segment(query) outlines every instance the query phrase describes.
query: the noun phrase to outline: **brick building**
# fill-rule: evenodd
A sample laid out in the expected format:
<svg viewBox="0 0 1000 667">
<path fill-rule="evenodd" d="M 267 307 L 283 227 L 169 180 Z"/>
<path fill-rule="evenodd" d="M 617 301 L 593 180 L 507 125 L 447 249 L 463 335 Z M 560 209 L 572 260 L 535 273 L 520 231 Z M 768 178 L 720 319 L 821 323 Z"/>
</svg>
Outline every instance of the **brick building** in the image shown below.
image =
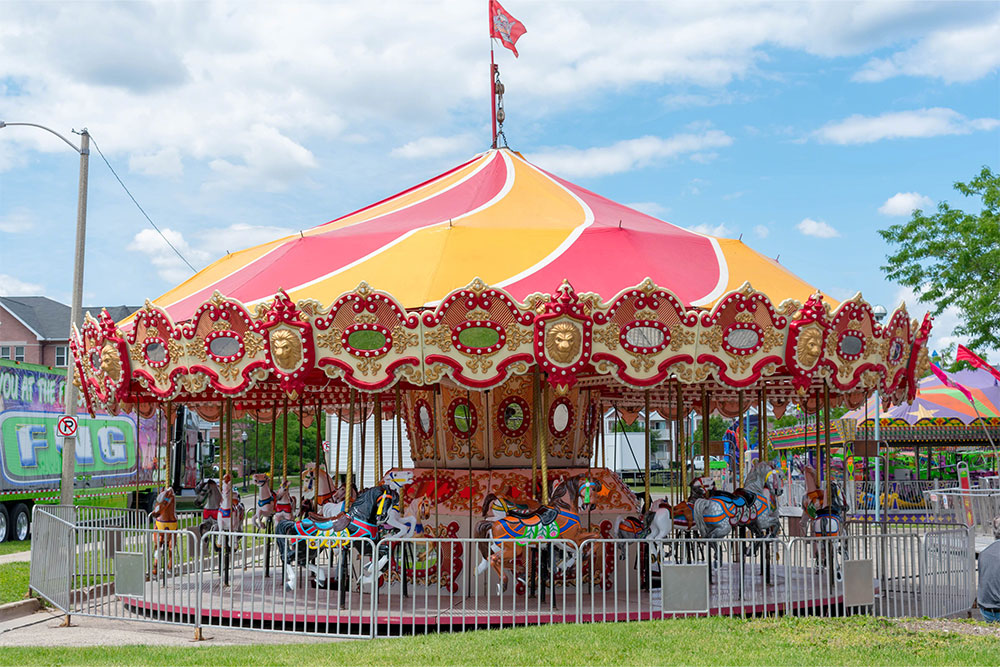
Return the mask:
<svg viewBox="0 0 1000 667">
<path fill-rule="evenodd" d="M 16 297 L 0 296 L 0 358 L 55 367 L 66 367 L 68 363 L 68 345 L 70 326 L 70 306 L 42 296 L 22 296 Z M 138 307 L 121 306 L 99 307 L 84 307 L 96 318 L 104 307 L 117 322 L 136 311 Z"/>
</svg>

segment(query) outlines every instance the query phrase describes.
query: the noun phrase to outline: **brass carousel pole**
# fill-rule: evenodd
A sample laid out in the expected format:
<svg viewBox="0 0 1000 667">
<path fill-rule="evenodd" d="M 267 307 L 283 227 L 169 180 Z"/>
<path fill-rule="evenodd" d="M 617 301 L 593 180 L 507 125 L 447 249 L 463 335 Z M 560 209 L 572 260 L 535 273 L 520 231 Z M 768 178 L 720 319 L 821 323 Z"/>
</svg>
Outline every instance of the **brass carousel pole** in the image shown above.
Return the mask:
<svg viewBox="0 0 1000 667">
<path fill-rule="evenodd" d="M 607 468 L 606 459 L 606 433 L 605 414 L 606 410 L 603 401 L 599 404 L 600 438 L 601 464 L 601 468 Z"/>
<path fill-rule="evenodd" d="M 341 405 L 336 408 L 337 420 L 336 446 L 334 464 L 335 473 L 334 478 L 336 484 L 340 484 L 340 467 L 341 445 L 341 437 L 343 420 L 342 415 L 343 406 Z"/>
<path fill-rule="evenodd" d="M 540 386 L 539 369 L 536 367 L 533 375 L 532 386 L 533 399 L 532 404 L 532 411 L 534 414 L 534 420 L 535 442 L 531 449 L 532 464 L 531 495 L 532 499 L 538 500 L 536 495 L 538 472 L 538 460 L 537 451 L 539 446 L 538 444 L 542 438 L 540 393 L 541 391 Z"/>
<path fill-rule="evenodd" d="M 746 452 L 743 449 L 740 439 L 745 436 L 744 432 L 744 392 L 741 388 L 738 392 L 738 414 L 739 426 L 736 431 L 735 454 L 731 459 L 736 463 L 733 477 L 735 489 L 737 484 L 742 488 L 742 473 L 744 456 Z"/>
<path fill-rule="evenodd" d="M 403 466 L 402 441 L 401 394 L 399 385 L 395 389 L 395 417 L 396 435 L 397 457 L 397 466 L 401 469 Z"/>
<path fill-rule="evenodd" d="M 272 482 L 272 488 L 275 475 L 275 463 L 277 415 L 278 411 L 277 402 L 275 401 L 272 406 L 272 415 L 270 441 L 269 475 Z"/>
<path fill-rule="evenodd" d="M 542 504 L 547 505 L 549 501 L 548 478 L 549 431 L 546 424 L 542 425 L 542 417 L 544 416 L 547 423 L 548 408 L 548 393 L 543 384 L 542 394 L 539 398 L 541 405 L 541 411 L 539 415 L 539 424 L 543 426 L 542 431 L 542 436 L 538 442 L 541 476 L 542 500 Z"/>
<path fill-rule="evenodd" d="M 287 482 L 287 474 L 288 470 L 287 461 L 288 439 L 288 397 L 286 393 L 284 398 L 283 425 L 283 451 L 282 464 L 283 468 L 282 473 L 282 483 Z"/>
<path fill-rule="evenodd" d="M 815 418 L 816 422 L 815 445 L 815 470 L 816 474 L 817 488 L 821 488 L 820 482 L 822 481 L 823 464 L 821 453 L 821 439 L 820 416 L 821 403 L 819 389 L 815 393 Z"/>
<path fill-rule="evenodd" d="M 758 445 L 760 459 L 765 462 L 769 457 L 768 432 L 768 418 L 767 414 L 768 408 L 768 404 L 766 382 L 762 382 L 761 397 L 763 421 L 763 426 L 762 430 L 763 436 Z"/>
<path fill-rule="evenodd" d="M 829 504 L 831 497 L 831 479 L 832 467 L 831 452 L 830 429 L 830 407 L 829 386 L 826 380 L 824 380 L 824 411 L 825 433 L 825 497 L 826 504 Z"/>
<path fill-rule="evenodd" d="M 651 463 L 651 429 L 650 424 L 651 420 L 650 403 L 650 394 L 648 388 L 644 393 L 645 430 L 645 494 L 647 501 L 648 507 L 652 509 L 652 503 L 650 477 Z"/>
<path fill-rule="evenodd" d="M 172 416 L 172 402 L 167 402 L 165 413 L 166 450 L 165 457 L 164 488 L 172 486 L 171 477 L 172 438 L 171 418 Z"/>
<path fill-rule="evenodd" d="M 359 455 L 360 464 L 359 471 L 359 489 L 365 489 L 366 455 L 367 417 L 367 408 L 364 394 L 359 394 L 359 400 L 360 412 L 359 416 L 360 422 L 360 432 Z"/>
<path fill-rule="evenodd" d="M 375 453 L 375 472 L 377 476 L 377 481 L 380 481 L 384 473 L 383 466 L 383 439 L 381 394 L 376 394 L 374 400 L 374 419 Z"/>
<path fill-rule="evenodd" d="M 354 425 L 355 405 L 357 397 L 357 391 L 353 386 L 350 390 L 349 414 L 348 418 L 349 426 L 346 459 L 346 485 L 345 508 L 350 506 L 352 501 L 353 481 Z"/>
<path fill-rule="evenodd" d="M 468 422 L 467 452 L 469 500 L 469 535 L 474 535 L 473 526 L 473 506 L 474 502 L 472 472 L 472 445 L 473 435 L 471 427 L 472 422 L 471 418 L 472 412 L 471 392 L 467 388 L 468 418 Z"/>
<path fill-rule="evenodd" d="M 680 459 L 680 485 L 679 494 L 684 499 L 687 489 L 687 446 L 685 434 L 685 427 L 686 415 L 684 406 L 683 387 L 678 379 L 677 388 L 677 395 L 678 439 Z"/>
<path fill-rule="evenodd" d="M 301 483 L 303 471 L 304 445 L 303 427 L 304 415 L 304 395 L 299 398 L 299 411 L 298 415 L 299 433 L 298 441 L 299 463 L 300 495 L 300 506 L 304 500 L 304 490 Z M 314 482 L 314 486 L 318 488 L 318 477 Z M 315 507 L 313 511 L 317 511 Z"/>
<path fill-rule="evenodd" d="M 435 390 L 434 413 L 434 421 L 432 431 L 432 441 L 434 453 L 433 458 L 433 475 L 434 495 L 435 519 L 435 530 L 437 530 L 440 524 L 439 515 L 439 495 L 438 468 L 438 459 L 440 453 L 438 439 L 438 419 L 443 411 L 441 408 L 440 385 L 436 385 Z"/>
<path fill-rule="evenodd" d="M 709 406 L 709 396 L 707 391 L 703 385 L 702 390 L 702 450 L 701 454 L 703 462 L 703 467 L 702 474 L 710 476 L 709 436 L 710 425 Z"/>
<path fill-rule="evenodd" d="M 315 407 L 315 414 L 316 434 L 315 445 L 316 467 L 316 476 L 317 480 L 315 484 L 314 504 L 318 513 L 319 510 L 318 498 L 319 496 L 319 485 L 318 480 L 322 456 L 322 422 L 321 418 L 322 412 L 322 401 L 318 400 Z"/>
</svg>

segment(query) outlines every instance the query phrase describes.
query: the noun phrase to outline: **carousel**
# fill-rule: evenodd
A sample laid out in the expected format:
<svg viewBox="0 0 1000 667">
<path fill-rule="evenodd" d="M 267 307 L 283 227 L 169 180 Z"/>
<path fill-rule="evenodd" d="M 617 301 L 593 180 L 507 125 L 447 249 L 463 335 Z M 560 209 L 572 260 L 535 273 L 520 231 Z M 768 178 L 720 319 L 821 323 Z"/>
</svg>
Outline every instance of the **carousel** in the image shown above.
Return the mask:
<svg viewBox="0 0 1000 667">
<path fill-rule="evenodd" d="M 440 539 L 483 538 L 499 544 L 481 560 L 494 566 L 508 539 L 596 539 L 624 537 L 634 516 L 633 537 L 642 538 L 657 528 L 656 513 L 670 507 L 672 524 L 714 536 L 740 525 L 697 505 L 697 481 L 681 466 L 679 484 L 652 504 L 649 473 L 651 439 L 647 428 L 645 494 L 635 495 L 604 463 L 603 415 L 607 410 L 656 412 L 677 422 L 679 459 L 692 458 L 684 428 L 687 415 L 782 414 L 792 403 L 809 413 L 836 405 L 860 406 L 876 390 L 886 405 L 911 400 L 928 361 L 929 318 L 914 321 L 901 304 L 882 326 L 860 294 L 840 304 L 740 241 L 695 233 L 612 201 L 542 170 L 511 149 L 494 148 L 442 174 L 368 207 L 285 238 L 229 254 L 145 306 L 127 320 L 88 319 L 72 340 L 78 379 L 90 408 L 170 417 L 180 404 L 221 423 L 223 470 L 232 470 L 232 421 L 243 418 L 274 422 L 283 412 L 358 425 L 374 417 L 374 447 L 355 459 L 354 427 L 324 455 L 318 436 L 311 484 L 301 491 L 317 513 L 298 521 L 291 515 L 261 528 L 320 543 L 355 527 L 377 540 L 381 523 L 368 516 L 344 527 L 341 512 L 367 502 L 377 515 L 386 497 L 401 515 L 419 505 L 421 534 Z M 452 589 L 481 559 L 470 552 L 441 566 L 425 583 Z M 758 497 L 780 492 L 770 484 L 771 453 L 764 450 L 758 465 Z M 360 478 L 363 465 L 381 481 L 372 489 L 354 488 Z M 283 443 L 271 441 L 272 476 Z M 295 549 L 283 543 L 283 562 L 294 564 Z M 410 444 L 411 461 L 402 459 L 403 432 Z M 818 474 L 830 499 L 830 470 Z M 747 516 L 762 513 L 751 498 Z M 764 418 L 758 442 L 768 443 Z M 386 452 L 386 430 L 396 444 Z"/>
</svg>

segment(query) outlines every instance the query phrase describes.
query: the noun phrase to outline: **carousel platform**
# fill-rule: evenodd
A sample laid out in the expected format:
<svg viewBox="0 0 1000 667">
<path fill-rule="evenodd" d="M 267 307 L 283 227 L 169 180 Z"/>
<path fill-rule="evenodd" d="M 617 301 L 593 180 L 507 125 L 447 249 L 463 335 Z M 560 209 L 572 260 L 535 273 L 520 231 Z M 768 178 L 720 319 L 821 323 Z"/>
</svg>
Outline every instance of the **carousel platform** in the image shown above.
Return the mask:
<svg viewBox="0 0 1000 667">
<path fill-rule="evenodd" d="M 666 611 L 662 605 L 663 593 L 658 576 L 653 576 L 650 589 L 642 590 L 637 579 L 604 590 L 586 584 L 578 597 L 576 587 L 557 584 L 546 592 L 545 599 L 525 592 L 523 582 L 502 594 L 496 591 L 496 578 L 492 578 L 493 593 L 486 593 L 486 582 L 471 586 L 473 593 L 454 592 L 436 586 L 410 585 L 405 598 L 399 581 L 380 588 L 374 596 L 354 589 L 345 591 L 342 602 L 339 590 L 318 587 L 301 576 L 295 591 L 285 588 L 280 570 L 265 578 L 263 568 L 237 569 L 225 587 L 217 571 L 198 580 L 167 576 L 165 581 L 147 582 L 143 596 L 118 596 L 118 601 L 134 613 L 163 618 L 193 618 L 200 613 L 205 626 L 254 627 L 277 630 L 301 630 L 342 635 L 375 622 L 378 635 L 415 631 L 530 625 L 552 623 L 651 620 L 682 615 L 755 616 L 791 613 L 826 614 L 828 609 L 844 605 L 842 587 L 830 585 L 828 576 L 806 567 L 775 567 L 773 584 L 764 585 L 758 566 L 747 563 L 744 567 L 741 592 L 738 564 L 724 565 L 714 571 L 709 589 L 709 607 L 685 612 Z"/>
</svg>

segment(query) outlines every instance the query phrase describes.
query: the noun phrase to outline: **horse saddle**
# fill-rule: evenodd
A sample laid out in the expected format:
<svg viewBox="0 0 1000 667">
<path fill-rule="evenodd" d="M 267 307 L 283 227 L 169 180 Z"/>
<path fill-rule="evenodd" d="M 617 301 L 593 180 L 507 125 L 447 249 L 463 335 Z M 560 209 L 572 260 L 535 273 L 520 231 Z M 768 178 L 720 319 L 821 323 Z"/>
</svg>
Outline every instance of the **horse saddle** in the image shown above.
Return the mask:
<svg viewBox="0 0 1000 667">
<path fill-rule="evenodd" d="M 710 498 L 720 498 L 728 500 L 731 503 L 738 506 L 752 506 L 754 502 L 754 497 L 750 494 L 746 493 L 744 489 L 738 489 L 734 492 L 730 492 L 722 490 L 717 490 L 712 493 Z"/>
<path fill-rule="evenodd" d="M 525 524 L 532 525 L 539 522 L 543 525 L 547 525 L 555 522 L 558 515 L 558 509 L 544 505 L 534 510 L 517 510 L 512 508 L 508 510 L 508 515 L 521 521 Z"/>
<path fill-rule="evenodd" d="M 314 513 L 310 513 L 303 523 L 308 522 L 315 526 L 317 530 L 324 531 L 332 531 L 339 532 L 347 528 L 351 521 L 350 515 L 345 514 L 341 514 L 334 517 L 327 517 Z"/>
</svg>

